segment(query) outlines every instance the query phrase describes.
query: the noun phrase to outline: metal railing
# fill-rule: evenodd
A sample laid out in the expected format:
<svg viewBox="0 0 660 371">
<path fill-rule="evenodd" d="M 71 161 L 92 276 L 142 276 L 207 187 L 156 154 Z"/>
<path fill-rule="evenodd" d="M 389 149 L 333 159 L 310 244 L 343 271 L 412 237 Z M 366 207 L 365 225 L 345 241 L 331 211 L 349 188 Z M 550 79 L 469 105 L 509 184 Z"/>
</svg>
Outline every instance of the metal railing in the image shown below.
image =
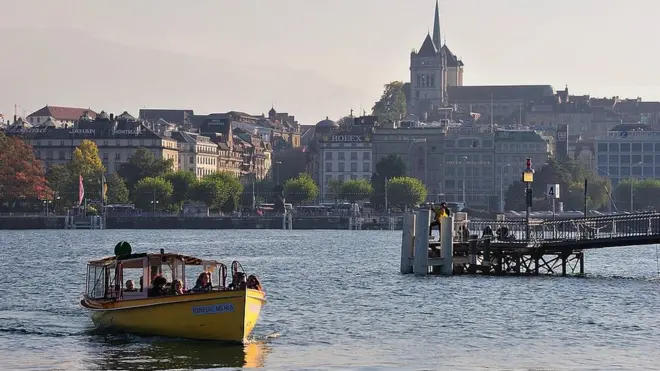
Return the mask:
<svg viewBox="0 0 660 371">
<path fill-rule="evenodd" d="M 484 235 L 487 227 L 489 227 L 493 237 L 491 239 L 493 243 L 521 243 L 528 244 L 532 243 L 567 242 L 585 241 L 602 239 L 626 241 L 632 238 L 655 237 L 660 238 L 660 212 L 646 212 L 644 213 L 600 216 L 552 220 L 531 220 L 529 228 L 529 238 L 526 232 L 526 222 L 522 220 L 497 221 L 491 220 L 468 220 L 469 234 L 477 234 L 481 239 Z"/>
</svg>

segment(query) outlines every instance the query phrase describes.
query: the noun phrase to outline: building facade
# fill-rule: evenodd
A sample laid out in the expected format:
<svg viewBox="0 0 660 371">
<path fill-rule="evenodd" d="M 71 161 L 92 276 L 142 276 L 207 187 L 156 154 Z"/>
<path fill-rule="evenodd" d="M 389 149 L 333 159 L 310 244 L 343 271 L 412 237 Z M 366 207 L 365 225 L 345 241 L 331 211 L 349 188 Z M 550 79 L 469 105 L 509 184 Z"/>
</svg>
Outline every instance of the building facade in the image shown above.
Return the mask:
<svg viewBox="0 0 660 371">
<path fill-rule="evenodd" d="M 634 124 L 622 124 L 614 127 L 604 135 L 596 138 L 596 170 L 599 175 L 605 178 L 609 178 L 615 187 L 623 179 L 651 179 L 660 178 L 660 132 L 648 125 Z"/>
<path fill-rule="evenodd" d="M 83 140 L 93 141 L 99 149 L 99 156 L 108 173 L 114 173 L 119 169 L 120 165 L 127 162 L 139 147 L 143 147 L 152 152 L 157 159 L 172 159 L 173 163 L 172 171 L 178 168 L 178 152 L 176 140 L 166 136 L 159 135 L 145 126 L 139 121 L 126 118 L 118 119 L 102 111 L 94 120 L 87 119 L 76 122 L 73 127 L 62 128 L 52 127 L 37 127 L 13 126 L 4 131 L 8 135 L 20 136 L 25 142 L 33 147 L 36 153 L 36 157 L 41 160 L 46 168 L 71 161 L 75 148 L 79 146 Z"/>
<path fill-rule="evenodd" d="M 183 132 L 172 132 L 171 137 L 177 141 L 177 146 L 179 151 L 178 164 L 178 169 L 194 172 L 199 179 L 218 171 L 219 149 L 218 144 L 211 141 L 209 137 L 201 135 L 197 133 Z"/>
<path fill-rule="evenodd" d="M 404 127 L 396 123 L 383 125 L 375 129 L 373 137 L 373 150 L 374 164 L 393 154 L 399 156 L 406 165 L 407 175 L 421 180 L 426 186 L 430 195 L 443 192 L 444 178 L 443 174 L 444 152 L 446 129 L 442 127 L 430 127 L 418 126 L 413 123 Z"/>
<path fill-rule="evenodd" d="M 331 180 L 344 181 L 361 179 L 370 180 L 373 173 L 372 139 L 374 127 L 377 123 L 375 116 L 365 121 L 360 118 L 355 119 L 353 124 L 345 127 L 340 127 L 333 121 L 327 118 L 317 124 L 317 131 L 321 132 L 317 144 L 317 152 L 318 170 L 317 181 L 320 186 L 321 200 L 331 201 L 328 186 Z"/>
</svg>

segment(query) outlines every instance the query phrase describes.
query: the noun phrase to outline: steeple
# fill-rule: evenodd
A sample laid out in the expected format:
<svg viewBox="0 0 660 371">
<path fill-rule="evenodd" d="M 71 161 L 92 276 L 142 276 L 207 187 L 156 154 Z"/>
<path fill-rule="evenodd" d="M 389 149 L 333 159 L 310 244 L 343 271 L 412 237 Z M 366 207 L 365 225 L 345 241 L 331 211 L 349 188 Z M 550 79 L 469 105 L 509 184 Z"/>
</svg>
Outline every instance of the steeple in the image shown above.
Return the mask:
<svg viewBox="0 0 660 371">
<path fill-rule="evenodd" d="M 435 14 L 434 18 L 433 37 L 433 41 L 437 49 L 440 50 L 442 46 L 441 34 L 440 23 L 439 7 L 438 0 L 436 0 Z"/>
</svg>

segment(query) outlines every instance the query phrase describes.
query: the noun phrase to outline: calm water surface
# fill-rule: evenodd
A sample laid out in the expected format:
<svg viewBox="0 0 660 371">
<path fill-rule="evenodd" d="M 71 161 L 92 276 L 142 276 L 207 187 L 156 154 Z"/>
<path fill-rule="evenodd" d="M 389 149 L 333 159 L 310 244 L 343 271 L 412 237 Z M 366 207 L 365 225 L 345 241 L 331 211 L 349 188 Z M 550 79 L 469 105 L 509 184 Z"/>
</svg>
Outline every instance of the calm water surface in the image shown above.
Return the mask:
<svg viewBox="0 0 660 371">
<path fill-rule="evenodd" d="M 586 253 L 586 268 L 590 278 L 531 277 L 509 278 L 479 277 L 427 277 L 401 276 L 398 271 L 401 232 L 379 231 L 165 231 L 159 230 L 45 231 L 0 231 L 0 244 L 4 254 L 0 263 L 0 370 L 138 370 L 205 369 L 263 367 L 274 370 L 424 370 L 658 370 L 660 362 L 660 282 L 657 278 L 656 247 L 616 248 Z M 249 345 L 228 347 L 214 343 L 102 333 L 95 332 L 78 303 L 84 287 L 86 261 L 112 254 L 114 244 L 121 240 L 131 241 L 135 251 L 156 251 L 160 248 L 226 261 L 240 260 L 246 270 L 259 273 L 269 299 Z"/>
</svg>

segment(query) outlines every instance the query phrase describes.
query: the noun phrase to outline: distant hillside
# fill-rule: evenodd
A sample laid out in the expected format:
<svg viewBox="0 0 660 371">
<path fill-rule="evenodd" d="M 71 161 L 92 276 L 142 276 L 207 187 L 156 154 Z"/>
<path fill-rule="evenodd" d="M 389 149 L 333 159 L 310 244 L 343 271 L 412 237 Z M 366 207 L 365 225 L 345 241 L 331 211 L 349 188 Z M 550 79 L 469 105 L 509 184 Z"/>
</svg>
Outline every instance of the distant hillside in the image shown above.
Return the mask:
<svg viewBox="0 0 660 371">
<path fill-rule="evenodd" d="M 0 112 L 11 115 L 14 102 L 29 110 L 35 110 L 46 104 L 89 107 L 99 110 L 117 111 L 127 109 L 135 115 L 141 107 L 160 108 L 187 108 L 202 113 L 236 110 L 257 114 L 267 112 L 272 102 L 276 102 L 276 109 L 295 114 L 301 124 L 313 124 L 326 116 L 340 118 L 357 102 L 365 100 L 365 92 L 336 85 L 312 72 L 274 67 L 268 64 L 269 55 L 258 61 L 240 61 L 240 55 L 233 56 L 235 51 L 228 50 L 226 60 L 216 60 L 189 55 L 134 48 L 89 38 L 80 32 L 65 30 L 19 30 L 6 28 L 0 31 L 0 48 L 5 52 L 0 73 Z"/>
</svg>

